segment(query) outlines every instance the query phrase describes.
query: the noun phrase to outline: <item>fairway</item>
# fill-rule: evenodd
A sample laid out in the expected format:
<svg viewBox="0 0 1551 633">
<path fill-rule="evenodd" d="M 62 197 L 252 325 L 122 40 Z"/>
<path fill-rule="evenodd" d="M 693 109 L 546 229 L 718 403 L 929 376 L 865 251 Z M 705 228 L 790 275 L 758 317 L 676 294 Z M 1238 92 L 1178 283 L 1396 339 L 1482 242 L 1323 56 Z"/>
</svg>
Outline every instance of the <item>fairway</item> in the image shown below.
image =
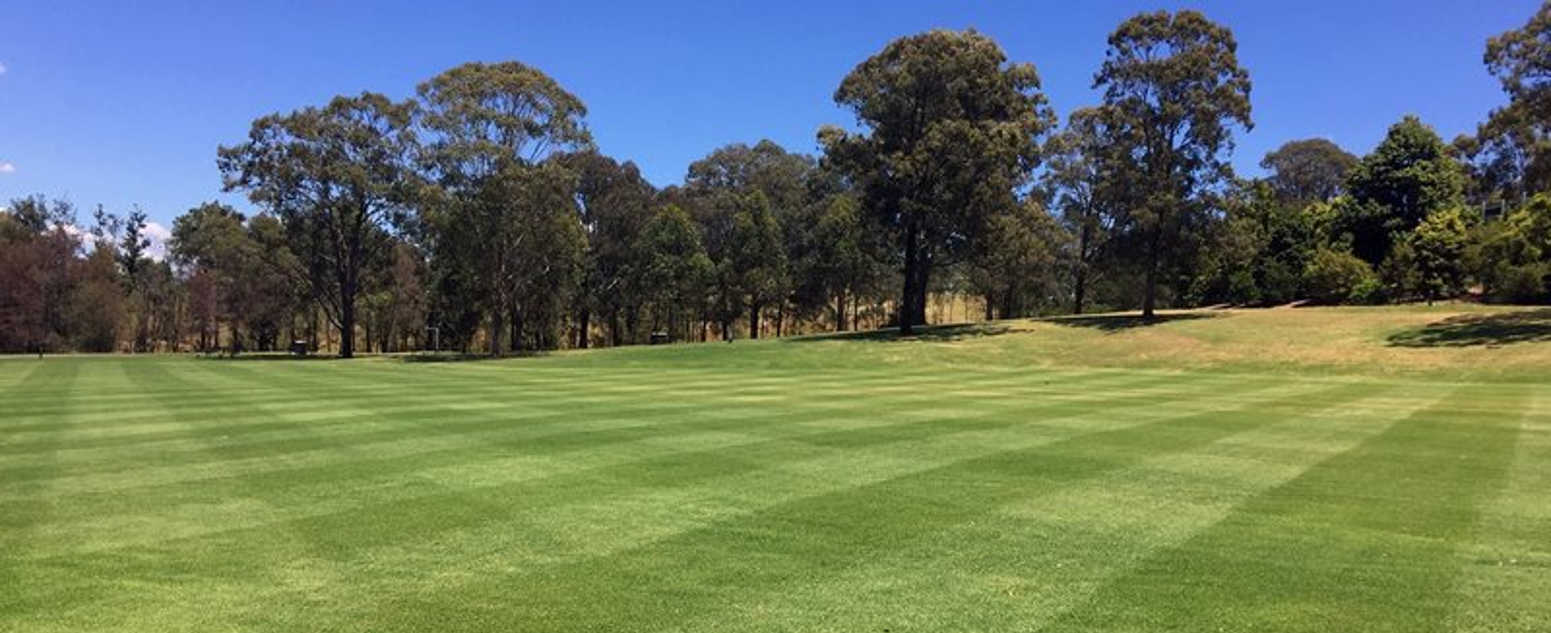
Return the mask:
<svg viewBox="0 0 1551 633">
<path fill-rule="evenodd" d="M 0 371 L 0 631 L 1551 631 L 1551 389 L 1544 386 L 1551 343 L 1523 338 L 1501 345 L 1409 346 L 1421 328 L 1462 318 L 1442 308 L 1216 312 L 1134 328 L 1125 322 L 1015 322 L 935 331 L 906 342 L 879 335 L 607 350 L 498 361 L 420 362 L 394 357 L 350 360 L 213 360 L 183 356 L 6 358 Z"/>
</svg>

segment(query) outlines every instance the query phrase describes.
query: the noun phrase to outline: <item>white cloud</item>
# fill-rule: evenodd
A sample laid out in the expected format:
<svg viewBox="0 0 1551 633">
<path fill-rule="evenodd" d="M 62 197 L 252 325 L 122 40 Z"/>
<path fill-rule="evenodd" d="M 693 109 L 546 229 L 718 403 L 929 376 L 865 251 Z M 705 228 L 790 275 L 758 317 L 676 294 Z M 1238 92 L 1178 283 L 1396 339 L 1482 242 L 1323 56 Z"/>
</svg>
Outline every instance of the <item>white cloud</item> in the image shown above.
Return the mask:
<svg viewBox="0 0 1551 633">
<path fill-rule="evenodd" d="M 150 245 L 146 251 L 146 256 L 156 261 L 163 261 L 167 256 L 167 244 L 172 235 L 169 229 L 157 222 L 147 222 L 141 234 L 150 239 Z"/>
<path fill-rule="evenodd" d="M 0 161 L 0 173 L 14 173 L 16 169 L 13 163 L 8 162 Z"/>
</svg>

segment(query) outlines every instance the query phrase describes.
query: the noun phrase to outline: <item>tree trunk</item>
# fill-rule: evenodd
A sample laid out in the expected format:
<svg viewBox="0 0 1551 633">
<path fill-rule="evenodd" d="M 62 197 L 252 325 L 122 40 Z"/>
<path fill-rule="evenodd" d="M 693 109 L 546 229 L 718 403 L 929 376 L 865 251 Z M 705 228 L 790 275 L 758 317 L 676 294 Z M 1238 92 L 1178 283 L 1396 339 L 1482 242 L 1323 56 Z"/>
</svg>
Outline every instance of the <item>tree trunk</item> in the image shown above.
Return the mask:
<svg viewBox="0 0 1551 633">
<path fill-rule="evenodd" d="M 510 307 L 510 315 L 509 322 L 510 332 L 508 344 L 508 348 L 511 353 L 519 353 L 524 347 L 523 336 L 524 332 L 522 314 L 515 305 Z"/>
<path fill-rule="evenodd" d="M 835 308 L 836 312 L 835 331 L 840 332 L 846 331 L 847 327 L 846 314 L 847 301 L 845 293 L 841 293 L 837 296 Z"/>
<path fill-rule="evenodd" d="M 353 288 L 351 292 L 343 293 L 341 304 L 341 318 L 339 358 L 352 358 L 354 354 L 354 331 L 356 318 L 353 293 Z M 234 328 L 233 335 L 235 345 L 236 332 Z"/>
<path fill-rule="evenodd" d="M 1078 256 L 1074 272 L 1074 314 L 1083 314 L 1087 280 L 1087 272 L 1088 244 L 1091 239 L 1091 228 L 1085 222 L 1079 233 Z"/>
<path fill-rule="evenodd" d="M 900 335 L 910 335 L 914 333 L 914 299 L 916 290 L 918 259 L 918 237 L 916 225 L 912 224 L 906 229 L 904 249 L 904 263 L 903 296 L 900 304 L 898 318 Z"/>
<path fill-rule="evenodd" d="M 1154 319 L 1154 314 L 1156 295 L 1156 280 L 1159 256 L 1158 249 L 1159 240 L 1155 233 L 1152 239 L 1149 250 L 1149 259 L 1146 274 L 1144 299 L 1142 313 L 1144 319 Z"/>
<path fill-rule="evenodd" d="M 750 339 L 759 339 L 760 316 L 761 308 L 758 304 L 751 303 L 749 317 Z"/>
<path fill-rule="evenodd" d="M 930 260 L 918 247 L 917 251 L 916 276 L 914 287 L 914 295 L 912 299 L 912 325 L 928 325 L 927 314 L 928 292 L 930 273 Z"/>
<path fill-rule="evenodd" d="M 985 314 L 984 319 L 986 321 L 990 321 L 994 320 L 994 307 L 993 294 L 989 292 L 984 295 L 985 304 L 984 309 Z"/>
<path fill-rule="evenodd" d="M 497 309 L 492 311 L 488 345 L 488 354 L 493 357 L 500 355 L 502 349 L 500 344 L 502 335 L 505 328 L 504 317 L 504 309 Z"/>
<path fill-rule="evenodd" d="M 1083 313 L 1085 295 L 1086 291 L 1086 273 L 1085 266 L 1079 264 L 1075 272 L 1074 305 L 1073 313 L 1079 315 Z"/>
<path fill-rule="evenodd" d="M 577 338 L 577 348 L 582 349 L 588 349 L 590 340 L 590 310 L 584 308 L 580 311 Z"/>
</svg>

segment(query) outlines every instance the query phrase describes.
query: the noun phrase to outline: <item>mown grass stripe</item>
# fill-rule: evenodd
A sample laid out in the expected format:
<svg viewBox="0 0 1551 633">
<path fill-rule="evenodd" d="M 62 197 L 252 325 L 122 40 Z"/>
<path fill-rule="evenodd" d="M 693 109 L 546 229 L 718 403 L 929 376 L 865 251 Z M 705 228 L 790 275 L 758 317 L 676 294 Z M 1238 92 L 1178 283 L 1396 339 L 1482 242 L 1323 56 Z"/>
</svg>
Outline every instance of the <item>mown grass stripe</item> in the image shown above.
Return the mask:
<svg viewBox="0 0 1551 633">
<path fill-rule="evenodd" d="M 1475 397 L 1468 389 L 1459 389 L 1439 404 L 1411 415 L 1350 450 L 1310 469 L 1298 478 L 1247 501 L 1215 527 L 1143 564 L 1139 569 L 1108 584 L 1086 607 L 1069 613 L 1045 630 L 1137 629 L 1150 630 L 1205 629 L 1419 631 L 1442 630 L 1450 611 L 1448 593 L 1458 571 L 1452 544 L 1473 525 L 1481 501 L 1501 483 L 1518 429 L 1499 420 L 1457 419 L 1445 413 L 1454 401 Z"/>
<path fill-rule="evenodd" d="M 380 456 L 391 446 L 407 445 L 411 453 L 457 448 L 472 443 L 505 445 L 504 441 L 525 438 L 546 438 L 551 442 L 570 438 L 583 447 L 633 439 L 656 433 L 662 427 L 693 430 L 710 424 L 720 428 L 743 423 L 728 415 L 729 407 L 708 408 L 702 403 L 636 414 L 611 410 L 603 422 L 626 422 L 609 428 L 562 428 L 564 424 L 587 416 L 586 412 L 569 412 L 541 425 L 529 425 L 496 412 L 476 412 L 448 405 L 446 415 L 463 417 L 463 421 L 440 424 L 438 417 L 416 415 L 405 438 L 380 440 L 367 446 Z M 112 470 L 96 475 L 91 472 L 70 472 L 65 475 L 77 484 L 61 484 L 61 490 L 115 490 L 124 489 L 111 483 L 119 480 L 137 486 L 181 481 L 180 471 L 192 468 L 220 477 L 237 471 L 233 464 L 242 460 L 228 456 L 180 466 L 173 460 L 126 470 Z M 257 473 L 295 466 L 278 459 L 289 456 L 281 450 L 246 459 Z M 300 442 L 301 452 L 289 454 L 294 459 L 303 453 L 313 453 L 324 462 L 331 454 L 325 442 L 312 443 Z M 920 390 L 906 401 L 924 401 L 935 397 L 930 390 Z M 854 398 L 836 393 L 831 399 L 836 402 L 855 402 Z M 437 438 L 450 443 L 439 448 L 428 442 Z M 390 411 L 367 409 L 373 415 L 391 415 Z M 743 408 L 764 412 L 766 407 L 754 405 Z M 819 406 L 823 399 L 809 399 L 809 406 Z M 304 423 L 293 423 L 293 428 L 311 429 Z M 784 411 L 774 419 L 789 417 Z M 172 422 L 179 426 L 186 426 L 185 422 Z M 94 481 L 104 482 L 97 486 L 90 485 Z M 195 413 L 178 413 L 189 417 Z M 199 469 L 202 464 L 210 468 Z"/>
<path fill-rule="evenodd" d="M 635 548 L 553 569 L 535 570 L 549 580 L 532 584 L 527 574 L 514 574 L 422 597 L 413 611 L 424 609 L 423 619 L 393 622 L 372 619 L 367 627 L 383 630 L 415 629 L 446 618 L 447 604 L 469 608 L 504 593 L 521 597 L 462 621 L 482 627 L 542 629 L 563 626 L 580 630 L 653 629 L 675 625 L 674 613 L 685 614 L 709 608 L 750 592 L 777 591 L 814 574 L 828 574 L 894 549 L 915 536 L 967 520 L 1035 487 L 1067 485 L 1114 470 L 1150 454 L 1178 451 L 1265 423 L 1263 419 L 1219 412 L 1166 418 L 1044 442 L 1005 443 L 974 456 L 900 476 L 791 501 Z M 684 606 L 670 613 L 651 607 L 672 600 Z M 618 607 L 600 611 L 587 606 L 603 600 Z M 1234 407 L 1243 412 L 1265 404 L 1262 400 Z M 580 592 L 583 579 L 592 579 L 589 597 Z M 1309 396 L 1301 392 L 1283 399 L 1296 402 Z M 452 591 L 469 598 L 448 601 Z M 651 578 L 672 579 L 667 583 L 646 583 Z"/>
<path fill-rule="evenodd" d="M 314 505 L 338 510 L 336 496 L 347 484 L 373 491 L 371 495 L 352 494 L 350 503 L 396 503 L 417 489 L 385 488 L 376 482 L 395 482 L 406 472 L 419 471 L 419 482 L 431 477 L 437 480 L 457 479 L 463 472 L 529 472 L 536 468 L 565 473 L 613 453 L 605 452 L 610 444 L 620 445 L 627 458 L 648 443 L 675 459 L 685 459 L 739 445 L 755 445 L 825 435 L 844 436 L 870 433 L 867 427 L 828 429 L 811 420 L 805 425 L 778 425 L 749 434 L 749 427 L 761 421 L 785 421 L 787 413 L 758 410 L 758 414 L 739 418 L 724 410 L 704 417 L 692 433 L 659 433 L 643 438 L 602 438 L 590 431 L 531 437 L 521 444 L 501 444 L 485 459 L 460 451 L 445 451 L 432 460 L 411 458 L 400 463 L 327 461 L 326 471 L 281 471 L 232 480 L 233 486 L 213 487 L 210 481 L 198 481 L 168 489 L 165 503 L 141 489 L 126 497 L 117 492 L 106 498 L 88 498 L 73 506 L 93 511 L 80 517 L 100 524 L 119 514 L 117 506 L 137 515 L 145 507 L 177 509 L 178 504 L 199 504 L 202 524 L 208 525 L 214 506 L 224 498 L 242 493 L 250 480 L 259 480 L 267 498 L 290 507 Z M 914 411 L 921 401 L 933 398 L 928 392 L 880 406 L 852 401 L 835 406 L 828 416 L 839 420 L 864 412 L 882 415 L 897 411 L 910 414 L 908 419 L 874 427 L 882 429 L 932 424 L 943 421 L 942 417 L 922 416 Z M 674 442 L 700 435 L 723 439 L 727 433 L 735 434 L 705 451 L 674 457 Z M 53 530 L 61 539 L 96 541 L 63 525 Z M 96 531 L 122 535 L 121 527 L 109 522 Z M 584 451 L 587 458 L 561 462 L 556 458 Z M 205 494 L 195 498 L 187 497 L 186 488 L 195 487 Z M 475 480 L 477 485 L 490 486 L 494 482 Z M 1055 411 L 1062 404 L 1043 407 Z M 327 481 L 327 485 L 311 485 L 317 481 Z M 1142 381 L 1154 381 L 1158 378 L 1138 378 Z M 246 502 L 236 507 L 247 510 Z M 964 412 L 973 416 L 973 407 Z M 290 481 L 303 488 L 286 485 Z M 577 436 L 586 441 L 571 441 Z"/>
<path fill-rule="evenodd" d="M 1096 584 L 1121 572 L 1159 547 L 1183 540 L 1222 517 L 1239 501 L 1302 472 L 1316 461 L 1361 440 L 1334 424 L 1322 424 L 1320 413 L 1374 398 L 1376 393 L 1363 387 L 1346 387 L 1322 397 L 1323 406 L 1305 406 L 1303 397 L 1284 398 L 1254 410 L 1270 424 L 1235 433 L 1193 449 L 1149 455 L 1129 466 L 1054 487 L 1031 487 L 1021 496 L 941 530 L 922 532 L 860 564 L 786 585 L 775 591 L 742 596 L 722 607 L 696 616 L 683 630 L 716 630 L 726 621 L 766 621 L 799 630 L 822 629 L 824 622 L 839 619 L 868 630 L 1016 630 L 1033 628 L 1050 615 L 1081 601 Z M 1326 443 L 1323 454 L 1303 455 L 1294 463 L 1274 469 L 1261 461 L 1239 457 L 1239 447 L 1288 433 L 1340 439 Z M 1340 426 L 1367 420 L 1365 434 L 1383 429 L 1383 415 L 1371 413 L 1343 420 Z M 1232 410 L 1224 416 L 1243 416 Z"/>
<path fill-rule="evenodd" d="M 1455 631 L 1491 633 L 1525 633 L 1551 631 L 1551 611 L 1545 608 L 1551 589 L 1551 468 L 1545 467 L 1551 463 L 1551 396 L 1543 389 L 1535 389 L 1520 420 L 1515 450 L 1500 492 L 1484 504 L 1470 536 L 1456 552 L 1461 575 L 1454 589 L 1448 628 Z"/>
<path fill-rule="evenodd" d="M 387 513 L 380 519 L 372 519 L 359 513 L 341 512 L 331 515 L 337 519 L 324 524 L 331 527 L 319 533 L 339 533 L 340 529 L 348 533 L 350 529 L 359 526 L 371 533 L 371 526 L 391 524 L 395 521 L 391 516 L 401 516 L 394 513 L 395 507 L 386 505 L 382 510 Z M 465 507 L 480 507 L 479 501 L 490 491 L 486 491 L 479 497 L 471 497 L 465 494 L 450 500 L 458 502 L 453 508 L 422 508 L 423 512 L 412 512 L 408 514 L 422 521 L 431 521 L 434 525 L 440 520 L 450 520 L 455 522 L 461 517 L 469 516 L 469 510 L 459 509 Z M 278 532 L 272 527 L 266 527 L 257 534 L 246 533 L 249 538 L 272 536 L 287 533 L 283 531 Z M 705 455 L 697 455 L 685 462 L 690 464 L 702 461 L 719 464 L 719 460 L 710 458 Z M 564 486 L 542 486 L 534 488 L 535 492 L 547 490 L 566 491 Z M 628 482 L 637 478 L 633 475 L 624 478 L 617 483 L 623 486 L 628 486 Z M 131 556 L 130 560 L 135 560 L 146 554 L 142 553 Z M 181 545 L 178 550 L 183 552 L 191 548 Z M 289 540 L 283 540 L 279 545 L 283 547 L 289 544 Z M 218 548 L 223 550 L 233 546 L 242 547 L 235 545 L 228 545 Z M 241 537 L 245 534 L 234 534 L 227 537 Z M 399 505 L 397 509 L 402 510 L 408 506 Z M 1262 383 L 1261 388 L 1274 383 Z M 1001 446 L 1000 441 L 991 446 Z M 237 542 L 246 542 L 245 538 Z M 473 516 L 480 516 L 476 512 Z"/>
</svg>

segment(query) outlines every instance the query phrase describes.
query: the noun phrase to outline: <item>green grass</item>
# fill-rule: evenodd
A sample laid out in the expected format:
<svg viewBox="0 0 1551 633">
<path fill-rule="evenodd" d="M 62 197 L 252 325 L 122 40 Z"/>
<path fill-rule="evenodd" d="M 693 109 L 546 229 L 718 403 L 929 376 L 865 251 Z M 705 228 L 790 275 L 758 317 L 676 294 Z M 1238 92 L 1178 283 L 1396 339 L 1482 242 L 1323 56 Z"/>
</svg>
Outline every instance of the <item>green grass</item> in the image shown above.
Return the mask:
<svg viewBox="0 0 1551 633">
<path fill-rule="evenodd" d="M 1442 305 L 1434 308 L 1226 311 L 1145 324 L 1117 317 L 938 328 L 910 342 L 879 335 L 592 351 L 501 361 L 414 363 L 390 358 L 310 362 L 201 360 L 184 357 L 76 357 L 0 359 L 0 631 L 937 631 L 1551 631 L 1551 387 L 1551 342 L 1540 340 L 1541 313 Z"/>
</svg>

